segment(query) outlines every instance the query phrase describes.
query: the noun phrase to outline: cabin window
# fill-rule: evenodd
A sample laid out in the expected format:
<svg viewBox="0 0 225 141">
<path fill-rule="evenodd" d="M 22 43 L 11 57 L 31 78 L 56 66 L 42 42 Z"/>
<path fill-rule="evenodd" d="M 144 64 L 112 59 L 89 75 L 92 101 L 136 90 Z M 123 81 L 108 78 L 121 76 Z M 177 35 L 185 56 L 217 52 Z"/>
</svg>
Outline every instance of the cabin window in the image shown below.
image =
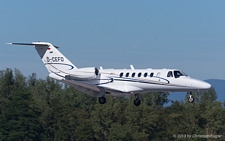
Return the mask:
<svg viewBox="0 0 225 141">
<path fill-rule="evenodd" d="M 145 72 L 144 77 L 147 77 L 148 73 L 146 73 Z"/>
<path fill-rule="evenodd" d="M 123 73 L 120 73 L 120 77 L 123 77 Z"/>
<path fill-rule="evenodd" d="M 129 77 L 129 73 L 126 73 L 126 77 Z"/>
<path fill-rule="evenodd" d="M 153 77 L 154 73 L 152 73 L 151 72 L 150 77 Z"/>
<path fill-rule="evenodd" d="M 135 77 L 135 73 L 132 73 L 132 77 Z"/>
<path fill-rule="evenodd" d="M 161 74 L 159 71 L 157 74 L 157 76 L 158 78 Z"/>
<path fill-rule="evenodd" d="M 141 77 L 141 73 L 138 73 L 138 77 Z"/>
<path fill-rule="evenodd" d="M 167 75 L 167 77 L 173 77 L 173 75 L 172 71 L 169 71 Z"/>
</svg>

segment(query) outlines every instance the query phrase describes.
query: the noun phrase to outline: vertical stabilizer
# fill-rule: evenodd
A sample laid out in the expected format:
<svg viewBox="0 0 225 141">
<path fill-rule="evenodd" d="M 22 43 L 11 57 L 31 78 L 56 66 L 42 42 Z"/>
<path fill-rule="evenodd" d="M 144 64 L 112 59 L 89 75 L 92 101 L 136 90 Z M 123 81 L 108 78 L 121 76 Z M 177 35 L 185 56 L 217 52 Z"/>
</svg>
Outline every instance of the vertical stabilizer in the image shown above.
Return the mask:
<svg viewBox="0 0 225 141">
<path fill-rule="evenodd" d="M 69 74 L 71 70 L 76 69 L 78 68 L 71 62 L 57 49 L 59 47 L 54 46 L 50 43 L 44 42 L 32 42 L 31 44 L 27 43 L 11 43 L 9 44 L 22 45 L 28 45 L 35 46 L 35 48 L 42 60 L 44 64 L 49 72 L 49 73 L 53 73 L 57 75 L 65 77 L 64 76 L 68 74 Z"/>
</svg>

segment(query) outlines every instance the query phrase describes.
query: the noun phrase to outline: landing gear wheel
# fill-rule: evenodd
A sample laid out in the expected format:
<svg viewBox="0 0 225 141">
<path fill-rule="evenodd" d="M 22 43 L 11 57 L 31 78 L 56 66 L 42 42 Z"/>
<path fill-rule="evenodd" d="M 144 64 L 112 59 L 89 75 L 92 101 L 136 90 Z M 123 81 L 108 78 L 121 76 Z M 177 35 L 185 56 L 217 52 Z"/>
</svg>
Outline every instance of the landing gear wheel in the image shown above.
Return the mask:
<svg viewBox="0 0 225 141">
<path fill-rule="evenodd" d="M 135 106 L 139 106 L 141 104 L 141 100 L 139 98 L 135 98 L 134 100 L 134 104 Z"/>
<path fill-rule="evenodd" d="M 189 102 L 192 103 L 194 102 L 194 98 L 191 94 L 188 99 Z"/>
<path fill-rule="evenodd" d="M 104 97 L 99 97 L 99 103 L 102 104 L 106 103 L 106 98 Z"/>
</svg>

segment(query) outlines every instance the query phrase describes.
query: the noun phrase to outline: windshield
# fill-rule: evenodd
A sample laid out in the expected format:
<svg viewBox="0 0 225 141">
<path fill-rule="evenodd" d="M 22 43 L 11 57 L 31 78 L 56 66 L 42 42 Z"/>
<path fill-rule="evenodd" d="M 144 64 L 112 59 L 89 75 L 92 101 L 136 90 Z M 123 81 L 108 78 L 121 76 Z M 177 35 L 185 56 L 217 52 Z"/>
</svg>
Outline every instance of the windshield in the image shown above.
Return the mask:
<svg viewBox="0 0 225 141">
<path fill-rule="evenodd" d="M 175 78 L 179 78 L 181 76 L 189 76 L 184 73 L 180 71 L 174 71 L 174 74 Z"/>
</svg>

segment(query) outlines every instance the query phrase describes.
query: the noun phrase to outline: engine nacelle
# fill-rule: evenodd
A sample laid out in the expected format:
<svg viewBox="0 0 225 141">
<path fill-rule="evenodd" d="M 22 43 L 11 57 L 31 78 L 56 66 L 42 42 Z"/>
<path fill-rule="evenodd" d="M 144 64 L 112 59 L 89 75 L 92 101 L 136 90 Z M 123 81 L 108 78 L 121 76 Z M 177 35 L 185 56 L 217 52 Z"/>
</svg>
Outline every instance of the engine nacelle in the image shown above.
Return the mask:
<svg viewBox="0 0 225 141">
<path fill-rule="evenodd" d="M 99 70 L 97 68 L 93 67 L 89 68 L 82 68 L 74 70 L 71 72 L 70 71 L 70 75 L 68 75 L 67 74 L 66 79 L 72 79 L 83 80 L 87 80 L 96 79 L 97 78 L 99 74 Z"/>
</svg>

